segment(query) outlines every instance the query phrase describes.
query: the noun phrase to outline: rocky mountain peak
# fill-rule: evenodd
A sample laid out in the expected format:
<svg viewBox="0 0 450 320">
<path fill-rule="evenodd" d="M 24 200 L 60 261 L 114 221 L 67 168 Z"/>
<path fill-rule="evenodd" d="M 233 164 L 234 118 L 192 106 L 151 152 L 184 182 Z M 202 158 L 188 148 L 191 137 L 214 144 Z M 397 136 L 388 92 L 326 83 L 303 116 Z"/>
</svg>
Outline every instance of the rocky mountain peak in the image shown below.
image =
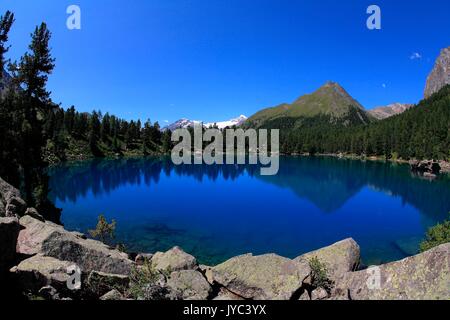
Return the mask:
<svg viewBox="0 0 450 320">
<path fill-rule="evenodd" d="M 433 94 L 437 92 L 443 87 L 448 84 L 450 84 L 450 47 L 442 49 L 440 55 L 437 59 L 434 67 L 431 73 L 428 77 L 425 90 L 425 98 L 429 97 Z"/>
<path fill-rule="evenodd" d="M 339 83 L 332 81 L 328 81 L 321 87 L 324 88 L 342 88 L 342 87 Z"/>
<path fill-rule="evenodd" d="M 350 95 L 339 83 L 331 81 L 328 81 L 321 87 L 317 90 L 317 93 L 324 93 L 331 94 L 335 95 L 336 94 L 339 96 L 347 99 L 348 98 L 353 99 Z"/>
</svg>

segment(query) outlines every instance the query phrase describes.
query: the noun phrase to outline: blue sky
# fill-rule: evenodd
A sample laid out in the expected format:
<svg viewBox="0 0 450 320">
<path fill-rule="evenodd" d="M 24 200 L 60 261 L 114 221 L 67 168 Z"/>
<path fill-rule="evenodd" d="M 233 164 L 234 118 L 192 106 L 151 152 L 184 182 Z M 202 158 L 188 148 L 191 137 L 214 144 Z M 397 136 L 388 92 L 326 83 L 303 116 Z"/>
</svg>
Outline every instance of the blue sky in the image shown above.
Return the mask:
<svg viewBox="0 0 450 320">
<path fill-rule="evenodd" d="M 73 104 L 81 111 L 103 110 L 128 119 L 147 119 L 172 122 L 182 117 L 207 121 L 220 121 L 243 114 L 250 115 L 263 108 L 294 100 L 301 95 L 312 92 L 328 80 L 337 81 L 368 109 L 395 102 L 418 102 L 422 97 L 426 79 L 441 48 L 450 46 L 450 2 L 446 0 L 370 0 L 303 0 L 190 0 L 57 0 L 1 0 L 0 11 L 14 10 L 17 20 L 10 38 L 12 46 L 9 57 L 16 59 L 25 52 L 29 41 L 29 34 L 40 21 L 46 21 L 54 35 L 51 44 L 57 62 L 55 72 L 50 78 L 49 85 L 54 101 L 68 107 Z M 382 30 L 371 31 L 366 28 L 366 8 L 372 4 L 380 5 L 382 12 Z M 82 11 L 82 30 L 71 30 L 66 29 L 66 8 L 72 4 L 79 5 Z"/>
</svg>

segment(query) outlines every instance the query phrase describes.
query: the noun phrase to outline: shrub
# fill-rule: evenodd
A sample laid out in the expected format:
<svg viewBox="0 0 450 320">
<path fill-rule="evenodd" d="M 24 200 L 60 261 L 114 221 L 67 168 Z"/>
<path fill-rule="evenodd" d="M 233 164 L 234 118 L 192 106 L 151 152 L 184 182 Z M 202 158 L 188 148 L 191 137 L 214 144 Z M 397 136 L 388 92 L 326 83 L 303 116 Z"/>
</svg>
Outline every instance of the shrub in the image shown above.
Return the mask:
<svg viewBox="0 0 450 320">
<path fill-rule="evenodd" d="M 424 252 L 438 246 L 442 244 L 449 243 L 450 241 L 450 219 L 447 219 L 446 221 L 431 228 L 427 232 L 425 240 L 420 244 L 420 252 Z"/>
<path fill-rule="evenodd" d="M 310 269 L 311 267 L 312 286 L 316 288 L 322 288 L 326 290 L 328 292 L 330 292 L 334 284 L 332 280 L 329 279 L 328 275 L 328 271 L 324 263 L 323 263 L 316 257 L 314 257 L 310 259 L 309 263 Z"/>
<path fill-rule="evenodd" d="M 128 293 L 128 296 L 134 299 L 141 299 L 145 294 L 145 287 L 155 285 L 160 278 L 160 273 L 156 270 L 151 261 L 146 258 L 142 266 L 133 266 L 130 277 L 130 285 Z"/>
</svg>

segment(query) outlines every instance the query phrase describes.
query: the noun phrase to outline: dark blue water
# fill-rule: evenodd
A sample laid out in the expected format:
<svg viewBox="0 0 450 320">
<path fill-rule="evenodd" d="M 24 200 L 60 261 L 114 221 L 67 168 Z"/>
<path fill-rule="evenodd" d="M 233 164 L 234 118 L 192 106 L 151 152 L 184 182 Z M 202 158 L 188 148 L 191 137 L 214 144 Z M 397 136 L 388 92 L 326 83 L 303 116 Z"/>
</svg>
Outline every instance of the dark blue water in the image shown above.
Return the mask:
<svg viewBox="0 0 450 320">
<path fill-rule="evenodd" d="M 364 263 L 369 264 L 392 261 L 415 254 L 427 228 L 446 219 L 450 210 L 450 179 L 444 176 L 434 182 L 412 176 L 408 166 L 402 165 L 327 158 L 283 157 L 280 163 L 280 173 L 275 176 L 260 176 L 258 167 L 251 166 L 174 166 L 168 158 L 158 158 L 94 161 L 65 164 L 51 169 L 52 198 L 63 211 L 62 221 L 68 229 L 84 232 L 95 227 L 99 213 L 117 221 L 117 242 L 124 243 L 130 252 L 152 252 L 166 250 L 177 245 L 198 258 L 202 264 L 216 264 L 236 255 L 251 252 L 257 254 L 273 252 L 292 258 L 304 253 L 352 236 L 360 245 Z"/>
</svg>

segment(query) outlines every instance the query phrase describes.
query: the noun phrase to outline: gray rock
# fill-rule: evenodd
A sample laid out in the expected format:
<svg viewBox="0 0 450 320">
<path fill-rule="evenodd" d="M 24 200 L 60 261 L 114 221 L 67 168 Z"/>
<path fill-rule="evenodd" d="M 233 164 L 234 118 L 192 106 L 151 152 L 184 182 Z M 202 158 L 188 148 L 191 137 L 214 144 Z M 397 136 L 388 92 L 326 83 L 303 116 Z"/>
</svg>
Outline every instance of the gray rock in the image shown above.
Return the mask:
<svg viewBox="0 0 450 320">
<path fill-rule="evenodd" d="M 356 270 L 360 262 L 360 249 L 358 244 L 351 238 L 336 243 L 330 246 L 305 254 L 295 259 L 295 261 L 309 263 L 310 259 L 316 257 L 327 266 L 328 275 L 330 280 L 335 281 L 346 274 L 347 272 Z"/>
<path fill-rule="evenodd" d="M 29 216 L 26 216 L 20 219 L 20 224 L 25 228 L 19 232 L 17 247 L 18 252 L 25 255 L 32 255 L 40 253 L 45 256 L 52 257 L 62 261 L 68 261 L 76 264 L 87 274 L 94 270 L 97 271 L 107 273 L 129 275 L 134 262 L 128 259 L 128 255 L 117 250 L 112 249 L 99 241 L 83 239 L 72 233 L 65 230 L 61 226 L 48 222 L 44 223 Z"/>
<path fill-rule="evenodd" d="M 311 292 L 311 300 L 323 300 L 327 298 L 328 296 L 328 294 L 326 290 L 322 288 L 317 288 Z"/>
<path fill-rule="evenodd" d="M 154 285 L 153 284 L 149 284 L 145 286 L 144 285 L 141 296 L 138 297 L 137 300 L 155 301 L 170 300 L 182 300 L 182 296 L 180 292 L 172 290 L 170 287 Z"/>
<path fill-rule="evenodd" d="M 10 197 L 6 205 L 6 216 L 11 217 L 20 217 L 24 215 L 26 210 L 27 210 L 27 205 L 25 201 L 19 197 Z"/>
<path fill-rule="evenodd" d="M 121 292 L 125 292 L 128 288 L 130 283 L 130 279 L 128 276 L 124 275 L 110 274 L 96 271 L 92 271 L 89 275 L 87 281 L 87 285 L 90 292 L 96 296 L 102 296 L 114 289 Z"/>
<path fill-rule="evenodd" d="M 394 262 L 380 266 L 376 269 L 371 268 L 356 272 L 350 272 L 337 282 L 331 296 L 332 299 L 375 300 L 450 300 L 450 243 L 432 249 L 428 251 L 400 261 Z M 377 286 L 377 275 L 380 276 L 379 286 Z"/>
<path fill-rule="evenodd" d="M 297 290 L 301 287 L 304 280 L 310 273 L 310 269 L 307 263 L 295 261 L 273 254 L 258 256 L 254 256 L 250 254 L 233 258 L 213 268 L 210 280 L 223 286 L 230 291 L 246 299 L 265 300 L 285 300 L 290 299 Z"/>
<path fill-rule="evenodd" d="M 73 231 L 70 233 L 72 234 L 78 238 L 81 239 L 86 240 L 87 238 L 88 237 L 84 234 L 79 232 Z"/>
<path fill-rule="evenodd" d="M 33 217 L 33 218 L 38 220 L 42 222 L 45 222 L 45 220 L 42 215 L 40 215 L 38 211 L 34 208 L 29 208 L 25 211 L 24 215 L 27 215 Z"/>
<path fill-rule="evenodd" d="M 11 198 L 15 197 L 20 198 L 21 196 L 20 191 L 12 186 L 6 182 L 1 178 L 0 179 L 0 200 L 2 200 L 5 205 L 9 202 Z"/>
<path fill-rule="evenodd" d="M 439 165 L 441 168 L 441 173 L 450 173 L 450 162 L 445 161 L 441 160 L 440 162 L 439 160 Z"/>
<path fill-rule="evenodd" d="M 442 50 L 439 57 L 437 59 L 434 67 L 431 73 L 428 77 L 426 84 L 425 93 L 425 98 L 429 97 L 433 94 L 437 92 L 445 86 L 445 85 L 450 84 L 450 47 L 449 47 Z"/>
<path fill-rule="evenodd" d="M 41 288 L 38 293 L 40 297 L 41 297 L 45 300 L 61 300 L 60 294 L 58 292 L 54 287 L 50 286 L 46 286 L 42 288 Z"/>
<path fill-rule="evenodd" d="M 176 291 L 181 292 L 183 300 L 206 300 L 209 296 L 212 290 L 210 285 L 205 278 L 200 272 L 192 270 L 180 270 L 172 273 L 168 280 L 167 285 Z"/>
<path fill-rule="evenodd" d="M 299 298 L 300 301 L 310 301 L 311 299 L 307 291 L 304 291 Z"/>
<path fill-rule="evenodd" d="M 62 226 L 58 226 L 54 224 L 50 223 L 45 223 L 34 218 L 30 216 L 26 216 L 21 218 L 19 222 L 24 229 L 19 233 L 17 248 L 18 253 L 31 256 L 42 252 L 42 246 L 45 240 L 49 238 L 53 233 L 64 233 L 66 232 Z"/>
<path fill-rule="evenodd" d="M 189 270 L 196 269 L 198 265 L 196 260 L 193 256 L 186 253 L 178 247 L 174 247 L 174 248 L 164 253 L 160 252 L 155 253 L 152 258 L 151 261 L 156 270 L 168 271 L 172 271 Z"/>
<path fill-rule="evenodd" d="M 59 291 L 68 291 L 67 282 L 70 278 L 68 271 L 73 264 L 73 263 L 65 261 L 61 261 L 51 257 L 45 257 L 42 255 L 37 255 L 23 261 L 17 266 L 12 268 L 11 272 L 15 274 L 19 286 L 24 289 L 31 292 L 38 292 L 42 287 L 50 286 Z"/>
<path fill-rule="evenodd" d="M 220 301 L 241 301 L 245 300 L 241 297 L 231 292 L 224 288 L 221 288 L 219 292 L 215 298 L 213 298 L 213 300 Z"/>
<path fill-rule="evenodd" d="M 142 265 L 147 261 L 151 261 L 153 254 L 149 254 L 141 253 L 136 256 L 135 261 L 136 265 Z"/>
<path fill-rule="evenodd" d="M 207 280 L 210 284 L 213 284 L 214 282 L 214 274 L 213 267 L 205 266 L 200 266 L 200 269 L 201 271 L 205 276 Z"/>
<path fill-rule="evenodd" d="M 118 291 L 118 290 L 114 289 L 112 290 L 100 297 L 100 300 L 107 301 L 116 301 L 125 300 L 124 296 Z"/>
<path fill-rule="evenodd" d="M 15 264 L 16 256 L 16 248 L 17 240 L 20 229 L 19 223 L 16 218 L 0 218 L 0 273 L 8 269 Z"/>
<path fill-rule="evenodd" d="M 0 178 L 0 217 L 14 217 L 18 216 L 19 217 L 23 215 L 27 207 L 26 203 L 21 197 L 19 190 L 15 188 Z"/>
</svg>

